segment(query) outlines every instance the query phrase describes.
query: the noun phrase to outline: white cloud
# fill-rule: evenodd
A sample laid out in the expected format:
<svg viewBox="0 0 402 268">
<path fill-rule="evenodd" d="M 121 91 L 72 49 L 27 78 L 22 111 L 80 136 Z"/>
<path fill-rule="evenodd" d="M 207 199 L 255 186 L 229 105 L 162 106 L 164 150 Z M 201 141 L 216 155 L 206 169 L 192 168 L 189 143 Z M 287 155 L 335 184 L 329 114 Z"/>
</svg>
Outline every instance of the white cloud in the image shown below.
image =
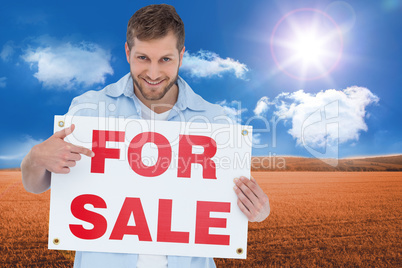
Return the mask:
<svg viewBox="0 0 402 268">
<path fill-rule="evenodd" d="M 222 101 L 217 103 L 219 105 L 223 107 L 227 115 L 231 118 L 236 122 L 241 123 L 242 119 L 241 117 L 243 113 L 247 111 L 247 108 L 241 108 L 241 102 L 239 101 L 234 100 L 230 102 L 230 103 L 225 100 Z"/>
<path fill-rule="evenodd" d="M 110 52 L 93 43 L 88 42 L 74 43 L 69 42 L 63 43 L 50 38 L 38 38 L 39 46 L 34 49 L 32 48 L 27 49 L 22 57 L 25 61 L 33 66 L 37 67 L 37 71 L 34 75 L 45 87 L 52 88 L 74 89 L 81 87 L 88 87 L 99 83 L 103 84 L 107 74 L 113 75 L 113 70 L 110 64 L 111 58 Z"/>
<path fill-rule="evenodd" d="M 306 93 L 302 90 L 292 93 L 283 93 L 277 96 L 274 101 L 276 108 L 275 115 L 291 120 L 292 126 L 288 132 L 296 139 L 298 144 L 303 144 L 312 147 L 328 148 L 327 143 L 331 143 L 335 142 L 344 143 L 348 141 L 358 141 L 360 132 L 369 130 L 365 122 L 366 115 L 366 107 L 371 104 L 379 102 L 379 98 L 366 88 L 354 86 L 341 91 L 337 90 L 331 89 L 314 94 Z"/>
<path fill-rule="evenodd" d="M 0 58 L 4 61 L 6 62 L 9 61 L 14 53 L 14 43 L 12 41 L 8 41 L 8 42 L 4 44 L 2 49 L 0 53 Z"/>
<path fill-rule="evenodd" d="M 4 160 L 8 161 L 15 160 L 22 160 L 24 157 L 30 150 L 33 146 L 42 142 L 44 141 L 41 139 L 37 140 L 28 135 L 25 135 L 21 140 L 15 141 L 11 141 L 7 142 L 7 147 L 1 149 L 0 160 Z"/>
<path fill-rule="evenodd" d="M 6 86 L 6 82 L 7 78 L 5 77 L 0 77 L 0 88 L 5 88 Z"/>
<path fill-rule="evenodd" d="M 213 52 L 201 50 L 195 54 L 191 54 L 186 51 L 184 55 L 183 63 L 180 70 L 190 73 L 191 76 L 198 77 L 211 77 L 216 76 L 220 77 L 224 73 L 230 72 L 234 73 L 237 78 L 245 80 L 245 73 L 249 71 L 246 65 L 235 60 L 230 58 L 223 59 L 219 57 L 219 55 Z"/>
<path fill-rule="evenodd" d="M 254 110 L 254 114 L 257 116 L 260 116 L 267 112 L 269 108 L 269 104 L 270 105 L 274 103 L 269 102 L 269 98 L 265 96 L 259 99 Z"/>
</svg>

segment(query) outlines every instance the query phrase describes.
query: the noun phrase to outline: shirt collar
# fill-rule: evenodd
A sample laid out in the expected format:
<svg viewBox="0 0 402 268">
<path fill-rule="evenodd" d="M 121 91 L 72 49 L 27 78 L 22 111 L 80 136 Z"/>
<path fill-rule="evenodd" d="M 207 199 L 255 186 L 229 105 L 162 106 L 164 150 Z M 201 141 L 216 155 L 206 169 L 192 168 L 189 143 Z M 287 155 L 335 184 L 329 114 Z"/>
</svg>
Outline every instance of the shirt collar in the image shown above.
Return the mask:
<svg viewBox="0 0 402 268">
<path fill-rule="evenodd" d="M 175 107 L 180 110 L 184 110 L 187 108 L 197 111 L 201 111 L 206 110 L 205 103 L 200 96 L 196 94 L 186 82 L 186 81 L 179 76 L 177 82 L 179 90 L 178 98 Z M 124 95 L 127 97 L 135 99 L 137 101 L 139 101 L 135 94 L 134 95 L 133 81 L 130 73 L 128 73 L 118 81 L 115 83 L 110 85 L 105 88 L 105 94 L 111 97 L 118 97 Z"/>
<path fill-rule="evenodd" d="M 128 73 L 115 83 L 111 84 L 106 87 L 105 88 L 105 94 L 111 97 L 115 97 L 115 98 L 120 96 L 123 94 L 127 96 L 128 97 L 132 97 L 133 94 L 134 96 L 133 85 L 130 73 Z"/>
<path fill-rule="evenodd" d="M 179 92 L 177 101 L 175 105 L 179 110 L 184 110 L 187 108 L 197 111 L 202 111 L 206 109 L 205 104 L 205 103 L 200 96 L 196 94 L 186 82 L 185 80 L 180 77 L 178 77 L 177 83 L 179 88 Z"/>
</svg>

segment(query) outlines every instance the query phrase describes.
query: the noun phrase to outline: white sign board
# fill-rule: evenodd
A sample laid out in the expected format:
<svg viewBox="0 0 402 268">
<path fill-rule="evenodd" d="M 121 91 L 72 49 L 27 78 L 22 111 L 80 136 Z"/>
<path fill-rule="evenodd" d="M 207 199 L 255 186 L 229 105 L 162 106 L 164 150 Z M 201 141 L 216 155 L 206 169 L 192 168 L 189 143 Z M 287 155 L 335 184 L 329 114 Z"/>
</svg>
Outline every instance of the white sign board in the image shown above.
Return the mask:
<svg viewBox="0 0 402 268">
<path fill-rule="evenodd" d="M 240 176 L 250 177 L 252 128 L 248 126 L 185 122 L 150 121 L 127 119 L 69 116 L 55 116 L 55 132 L 75 123 L 75 131 L 64 139 L 70 143 L 94 150 L 95 156 L 91 158 L 84 156 L 68 174 L 52 174 L 48 249 L 105 252 L 232 258 L 246 258 L 248 220 L 237 206 L 237 197 L 233 189 L 233 179 Z"/>
</svg>

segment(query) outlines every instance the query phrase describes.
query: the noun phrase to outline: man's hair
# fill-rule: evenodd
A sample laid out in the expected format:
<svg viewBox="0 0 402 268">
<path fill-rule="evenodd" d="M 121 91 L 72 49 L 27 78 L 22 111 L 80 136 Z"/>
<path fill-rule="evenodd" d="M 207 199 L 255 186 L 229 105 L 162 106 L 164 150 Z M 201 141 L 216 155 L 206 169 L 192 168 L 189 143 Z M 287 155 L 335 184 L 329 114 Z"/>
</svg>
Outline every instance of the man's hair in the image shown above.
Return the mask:
<svg viewBox="0 0 402 268">
<path fill-rule="evenodd" d="M 183 49 L 185 36 L 184 24 L 180 17 L 173 6 L 165 4 L 158 5 L 150 5 L 142 8 L 135 12 L 128 22 L 127 31 L 127 35 L 126 35 L 128 47 L 131 49 L 134 44 L 135 36 L 138 40 L 145 41 L 162 38 L 166 36 L 171 31 L 177 36 L 177 48 L 179 52 Z"/>
</svg>

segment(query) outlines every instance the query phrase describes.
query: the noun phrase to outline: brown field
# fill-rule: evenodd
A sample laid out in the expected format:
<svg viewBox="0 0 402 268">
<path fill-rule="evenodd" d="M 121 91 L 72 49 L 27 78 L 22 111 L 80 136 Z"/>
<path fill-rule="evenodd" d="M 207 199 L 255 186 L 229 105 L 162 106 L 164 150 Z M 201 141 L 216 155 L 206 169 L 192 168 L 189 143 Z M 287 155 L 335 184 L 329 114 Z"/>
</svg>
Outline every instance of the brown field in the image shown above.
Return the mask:
<svg viewBox="0 0 402 268">
<path fill-rule="evenodd" d="M 400 267 L 402 262 L 402 226 L 402 172 L 281 172 L 253 172 L 253 175 L 270 198 L 271 214 L 267 220 L 261 223 L 253 223 L 249 225 L 248 260 L 215 259 L 218 267 L 355 267 Z M 40 195 L 26 193 L 22 185 L 20 171 L 0 171 L 0 267 L 72 267 L 74 252 L 47 250 L 47 238 L 49 203 L 49 191 Z"/>
<path fill-rule="evenodd" d="M 384 156 L 368 157 L 350 158 L 340 159 L 335 167 L 329 165 L 317 158 L 296 157 L 288 156 L 274 156 L 252 157 L 251 168 L 252 166 L 252 171 L 345 171 L 349 172 L 354 171 L 402 171 L 402 155 L 396 155 L 392 156 Z"/>
</svg>

